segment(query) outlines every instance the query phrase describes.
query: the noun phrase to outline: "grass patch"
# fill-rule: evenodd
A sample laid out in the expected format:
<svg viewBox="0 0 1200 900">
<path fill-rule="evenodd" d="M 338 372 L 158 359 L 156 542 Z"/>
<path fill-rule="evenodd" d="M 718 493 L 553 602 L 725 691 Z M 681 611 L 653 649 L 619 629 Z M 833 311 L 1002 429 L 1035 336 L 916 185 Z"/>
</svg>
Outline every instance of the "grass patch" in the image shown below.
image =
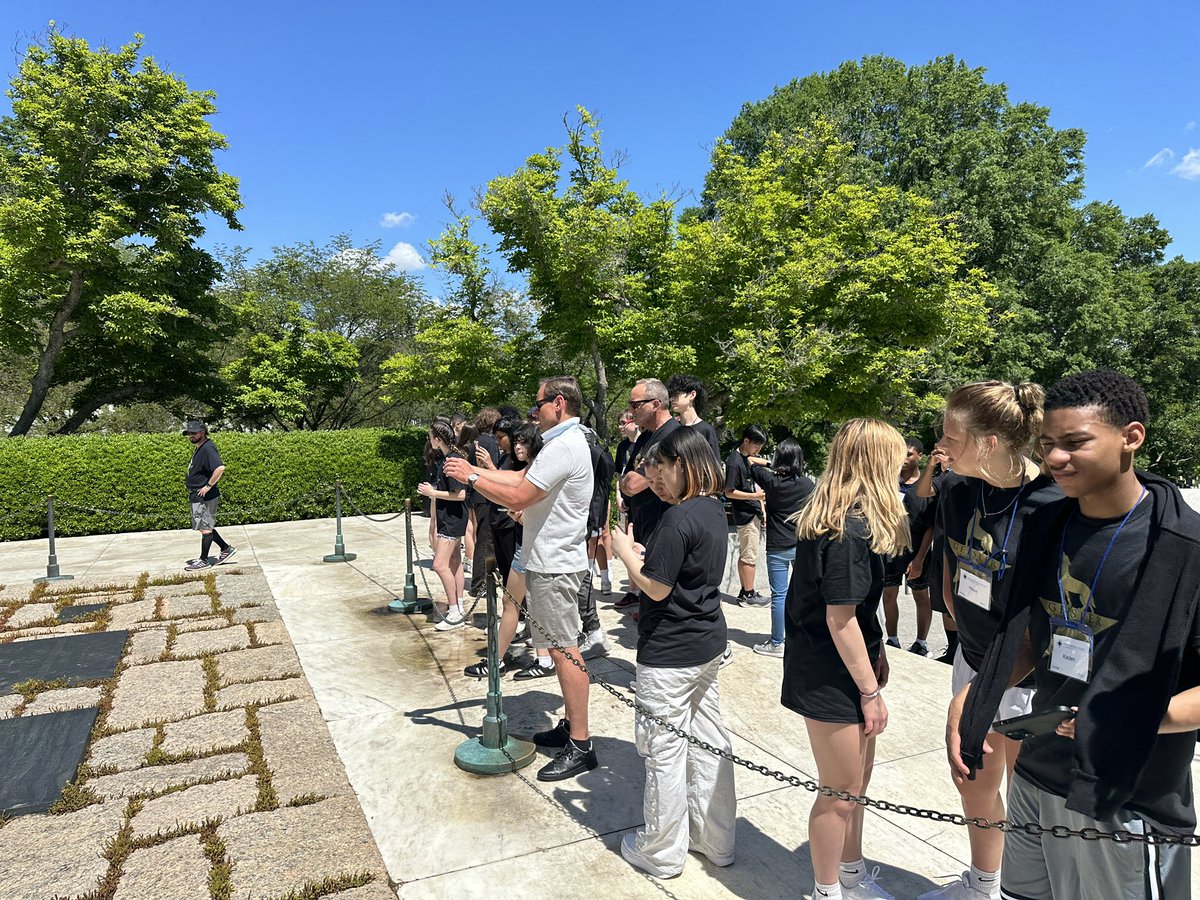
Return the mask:
<svg viewBox="0 0 1200 900">
<path fill-rule="evenodd" d="M 29 602 L 35 602 L 48 593 L 48 582 L 40 582 L 33 585 L 29 595 Z"/>
<path fill-rule="evenodd" d="M 205 592 L 210 596 L 213 614 L 219 614 L 222 610 L 220 596 L 216 583 L 217 579 L 216 573 L 211 572 L 204 577 Z"/>
<path fill-rule="evenodd" d="M 101 802 L 101 798 L 92 791 L 86 784 L 87 779 L 85 775 L 79 775 L 75 780 L 64 787 L 62 794 L 51 806 L 48 811 L 52 815 L 59 815 L 77 811 Z"/>
<path fill-rule="evenodd" d="M 165 617 L 165 599 L 161 594 L 155 597 L 155 606 L 153 616 L 153 620 L 162 621 Z"/>
<path fill-rule="evenodd" d="M 212 712 L 216 710 L 216 695 L 221 685 L 218 665 L 215 654 L 210 654 L 202 658 L 202 666 L 205 678 L 203 694 L 206 712 Z"/>
<path fill-rule="evenodd" d="M 178 635 L 178 627 L 176 623 L 172 622 L 167 626 L 166 633 L 166 644 L 158 659 L 161 661 L 167 661 L 171 659 L 172 648 Z M 157 605 L 155 614 L 158 618 L 158 608 Z M 158 599 L 160 604 L 163 598 Z"/>
<path fill-rule="evenodd" d="M 150 579 L 148 573 L 143 573 L 147 586 L 172 586 L 204 581 L 207 575 L 190 575 L 182 574 L 161 576 Z"/>
<path fill-rule="evenodd" d="M 143 571 L 139 576 L 134 586 L 132 593 L 132 601 L 139 601 L 145 599 L 146 589 L 149 582 L 149 572 Z"/>
<path fill-rule="evenodd" d="M 208 882 L 209 892 L 211 900 L 231 900 L 232 884 L 231 880 L 232 866 L 224 843 L 217 833 L 217 829 L 214 825 L 204 829 L 201 833 L 203 850 L 211 865 Z"/>
<path fill-rule="evenodd" d="M 255 623 L 251 622 L 245 623 L 250 641 L 250 646 L 253 648 L 263 646 L 260 642 L 256 632 Z"/>
<path fill-rule="evenodd" d="M 285 805 L 289 807 L 300 807 L 317 803 L 329 798 L 325 795 L 310 792 L 305 794 L 294 797 Z"/>
<path fill-rule="evenodd" d="M 70 680 L 64 676 L 60 678 L 48 681 L 47 680 L 31 679 L 15 683 L 12 687 L 12 692 L 22 695 L 26 704 L 31 702 L 43 691 L 66 688 L 71 686 Z"/>
<path fill-rule="evenodd" d="M 254 811 L 267 811 L 277 809 L 279 805 L 278 797 L 272 783 L 272 774 L 266 762 L 261 740 L 261 734 L 256 705 L 251 705 L 246 708 L 246 724 L 249 731 L 249 737 L 247 741 L 246 752 L 252 762 L 248 770 L 257 776 L 258 798 Z"/>
<path fill-rule="evenodd" d="M 277 900 L 317 900 L 324 897 L 367 885 L 375 880 L 375 875 L 368 873 L 361 872 L 324 878 L 320 881 L 308 882 L 300 889 L 281 896 Z"/>
</svg>

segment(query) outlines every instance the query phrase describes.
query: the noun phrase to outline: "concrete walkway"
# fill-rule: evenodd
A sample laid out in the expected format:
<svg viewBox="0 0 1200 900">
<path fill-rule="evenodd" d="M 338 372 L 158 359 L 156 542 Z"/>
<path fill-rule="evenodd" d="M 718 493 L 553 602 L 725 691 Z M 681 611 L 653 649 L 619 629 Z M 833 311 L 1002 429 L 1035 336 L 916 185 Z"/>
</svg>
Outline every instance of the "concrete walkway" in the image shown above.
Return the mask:
<svg viewBox="0 0 1200 900">
<path fill-rule="evenodd" d="M 536 764 L 515 775 L 486 778 L 465 774 L 452 764 L 455 746 L 479 733 L 487 684 L 462 677 L 462 668 L 478 659 L 486 641 L 480 627 L 439 634 L 425 617 L 388 614 L 386 604 L 404 585 L 405 549 L 402 518 L 383 525 L 350 518 L 344 522 L 346 549 L 359 555 L 353 563 L 323 564 L 320 557 L 332 551 L 334 528 L 329 520 L 231 527 L 220 531 L 239 548 L 238 563 L 261 567 L 387 869 L 402 898 L 494 896 L 499 891 L 541 894 L 576 889 L 618 898 L 794 897 L 812 885 L 805 828 L 813 794 L 739 768 L 737 863 L 721 870 L 694 854 L 678 879 L 658 883 L 627 865 L 616 851 L 622 835 L 642 822 L 643 766 L 632 744 L 632 712 L 594 686 L 590 714 L 601 767 L 577 779 L 546 786 L 534 780 Z M 879 740 L 870 796 L 911 805 L 960 812 L 957 794 L 948 778 L 942 733 L 950 681 L 950 667 L 896 651 L 888 695 L 891 723 Z M 781 662 L 750 651 L 767 634 L 769 610 L 725 606 L 736 661 L 721 672 L 723 714 L 737 754 L 790 776 L 815 777 L 816 771 L 802 719 L 778 705 Z M 865 834 L 868 861 L 881 867 L 880 882 L 898 897 L 912 897 L 964 869 L 967 857 L 966 829 L 867 810 Z M 197 537 L 186 530 L 62 539 L 57 548 L 63 573 L 118 579 L 179 570 L 183 560 L 196 555 Z M 555 723 L 562 711 L 556 681 L 515 682 L 502 680 L 510 732 L 522 736 Z M 601 600 L 601 620 L 615 646 L 610 656 L 591 665 L 593 672 L 623 691 L 632 679 L 636 624 L 611 606 L 619 592 Z M 13 586 L 45 573 L 45 541 L 0 544 L 0 582 Z M 422 563 L 416 579 L 420 593 L 441 597 L 440 582 L 428 570 L 428 522 L 413 519 Z M 903 644 L 912 641 L 911 605 L 901 597 Z M 482 603 L 475 624 L 483 626 Z"/>
</svg>

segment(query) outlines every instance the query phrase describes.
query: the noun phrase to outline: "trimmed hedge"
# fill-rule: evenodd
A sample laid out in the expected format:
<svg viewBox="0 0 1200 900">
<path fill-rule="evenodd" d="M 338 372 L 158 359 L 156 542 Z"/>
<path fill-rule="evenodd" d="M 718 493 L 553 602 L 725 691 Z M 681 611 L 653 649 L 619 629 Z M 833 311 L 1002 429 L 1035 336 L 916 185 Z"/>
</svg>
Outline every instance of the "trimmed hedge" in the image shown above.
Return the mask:
<svg viewBox="0 0 1200 900">
<path fill-rule="evenodd" d="M 46 496 L 54 493 L 56 534 L 63 536 L 190 528 L 190 514 L 184 478 L 193 447 L 182 435 L 136 434 L 90 435 L 0 439 L 0 540 L 23 540 L 46 535 Z M 328 517 L 334 514 L 333 483 L 336 476 L 364 513 L 395 512 L 410 498 L 423 475 L 424 428 L 398 430 L 362 429 L 321 432 L 258 433 L 217 433 L 212 436 L 228 469 L 220 483 L 222 502 L 218 523 L 228 525 Z"/>
</svg>

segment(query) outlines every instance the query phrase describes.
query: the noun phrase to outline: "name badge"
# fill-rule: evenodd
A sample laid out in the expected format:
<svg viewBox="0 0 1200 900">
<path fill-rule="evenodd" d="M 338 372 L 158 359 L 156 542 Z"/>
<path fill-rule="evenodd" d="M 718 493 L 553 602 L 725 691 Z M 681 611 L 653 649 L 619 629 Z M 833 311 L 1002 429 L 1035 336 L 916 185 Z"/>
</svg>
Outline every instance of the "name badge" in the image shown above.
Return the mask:
<svg viewBox="0 0 1200 900">
<path fill-rule="evenodd" d="M 989 572 L 976 570 L 961 564 L 958 569 L 958 581 L 956 594 L 964 600 L 985 610 L 990 610 L 992 601 L 992 587 L 991 576 Z"/>
<path fill-rule="evenodd" d="M 1052 638 L 1050 670 L 1054 672 L 1085 683 L 1089 680 L 1091 646 L 1088 641 L 1062 634 L 1054 634 Z"/>
</svg>

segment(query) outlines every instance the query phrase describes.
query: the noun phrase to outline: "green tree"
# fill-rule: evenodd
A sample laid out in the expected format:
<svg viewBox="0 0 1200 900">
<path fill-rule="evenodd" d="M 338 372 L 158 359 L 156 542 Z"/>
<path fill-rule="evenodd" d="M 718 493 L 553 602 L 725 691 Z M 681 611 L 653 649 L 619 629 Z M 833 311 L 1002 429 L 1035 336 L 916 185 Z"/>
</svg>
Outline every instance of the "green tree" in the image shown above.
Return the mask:
<svg viewBox="0 0 1200 900">
<path fill-rule="evenodd" d="M 50 390 L 67 379 L 80 383 L 76 412 L 108 402 L 186 395 L 195 377 L 205 371 L 205 347 L 220 337 L 209 289 L 219 272 L 212 258 L 193 243 L 203 233 L 202 216 L 213 213 L 237 230 L 240 201 L 236 179 L 220 171 L 213 156 L 227 144 L 207 121 L 216 112 L 212 92 L 190 90 L 182 79 L 160 68 L 151 57 L 141 57 L 142 36 L 117 51 L 91 50 L 86 42 L 51 31 L 44 44 L 30 46 L 8 91 L 14 112 L 0 122 L 0 341 L 12 352 L 37 358 L 25 402 L 9 434 L 25 434 L 37 420 Z M 146 359 L 166 344 L 174 345 L 175 358 Z"/>
<path fill-rule="evenodd" d="M 987 337 L 986 301 L 991 291 L 980 270 L 963 266 L 970 249 L 951 218 L 938 214 L 931 201 L 893 186 L 868 186 L 851 181 L 852 147 L 837 140 L 832 126 L 817 119 L 804 131 L 769 137 L 752 159 L 744 158 L 728 140 L 717 143 L 709 176 L 713 206 L 708 217 L 686 216 L 671 260 L 675 286 L 670 335 L 692 347 L 698 373 L 722 385 L 737 400 L 726 421 L 735 426 L 751 421 L 808 425 L 867 414 L 903 417 L 930 403 L 943 387 L 938 376 L 948 359 Z"/>
</svg>

